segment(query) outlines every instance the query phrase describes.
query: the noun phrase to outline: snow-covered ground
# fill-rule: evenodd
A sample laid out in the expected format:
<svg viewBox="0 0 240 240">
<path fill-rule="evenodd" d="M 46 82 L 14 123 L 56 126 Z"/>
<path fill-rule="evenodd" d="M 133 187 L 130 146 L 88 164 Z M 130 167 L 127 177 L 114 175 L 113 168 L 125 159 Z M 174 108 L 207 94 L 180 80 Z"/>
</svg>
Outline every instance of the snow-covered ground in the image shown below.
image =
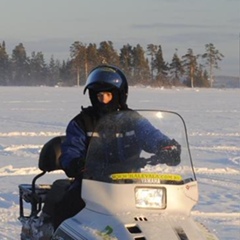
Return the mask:
<svg viewBox="0 0 240 240">
<path fill-rule="evenodd" d="M 175 89 L 169 90 L 163 89 L 141 88 L 131 87 L 128 101 L 131 108 L 157 108 L 176 111 L 180 113 L 186 121 L 195 169 L 200 186 L 200 198 L 199 205 L 193 210 L 192 215 L 203 223 L 222 240 L 240 239 L 240 89 Z M 30 183 L 34 174 L 38 173 L 37 165 L 38 155 L 42 145 L 52 137 L 64 133 L 67 123 L 80 111 L 80 107 L 88 105 L 89 101 L 87 95 L 82 95 L 83 88 L 17 87 L 0 87 L 0 210 L 0 240 L 14 240 L 19 239 L 20 227 L 18 220 L 18 183 Z M 47 175 L 46 181 L 59 177 L 62 173 Z"/>
</svg>

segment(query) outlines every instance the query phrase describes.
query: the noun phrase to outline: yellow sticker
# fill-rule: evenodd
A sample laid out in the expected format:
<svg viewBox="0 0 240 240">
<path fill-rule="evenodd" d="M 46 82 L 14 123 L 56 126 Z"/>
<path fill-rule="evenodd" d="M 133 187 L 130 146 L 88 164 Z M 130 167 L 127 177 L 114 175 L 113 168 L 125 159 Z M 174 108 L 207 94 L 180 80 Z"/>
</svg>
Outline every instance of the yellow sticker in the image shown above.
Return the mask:
<svg viewBox="0 0 240 240">
<path fill-rule="evenodd" d="M 167 174 L 149 173 L 116 173 L 109 176 L 114 180 L 118 180 L 135 179 L 153 179 L 164 180 L 177 181 L 181 181 L 182 179 L 183 178 L 179 175 L 175 174 Z"/>
</svg>

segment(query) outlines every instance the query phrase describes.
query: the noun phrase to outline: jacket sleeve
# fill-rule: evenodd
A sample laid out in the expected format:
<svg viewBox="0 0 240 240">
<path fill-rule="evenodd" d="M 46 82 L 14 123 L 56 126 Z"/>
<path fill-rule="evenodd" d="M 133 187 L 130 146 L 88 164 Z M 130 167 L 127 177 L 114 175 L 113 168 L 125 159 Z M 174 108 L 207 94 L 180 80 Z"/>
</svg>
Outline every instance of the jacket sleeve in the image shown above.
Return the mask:
<svg viewBox="0 0 240 240">
<path fill-rule="evenodd" d="M 167 146 L 170 141 L 171 141 L 169 137 L 168 137 L 164 134 L 158 129 L 153 126 L 147 119 L 142 117 L 143 118 L 138 119 L 136 124 L 135 133 L 136 131 L 136 136 L 138 140 L 140 147 L 145 151 L 151 153 L 157 153 L 161 147 Z"/>
<path fill-rule="evenodd" d="M 62 147 L 62 152 L 60 160 L 61 162 L 62 168 L 67 172 L 70 167 L 73 166 L 73 162 L 77 159 L 83 162 L 86 156 L 87 146 L 87 137 L 85 131 L 77 124 L 75 120 L 72 120 L 68 125 L 66 131 L 66 140 L 63 142 Z"/>
</svg>

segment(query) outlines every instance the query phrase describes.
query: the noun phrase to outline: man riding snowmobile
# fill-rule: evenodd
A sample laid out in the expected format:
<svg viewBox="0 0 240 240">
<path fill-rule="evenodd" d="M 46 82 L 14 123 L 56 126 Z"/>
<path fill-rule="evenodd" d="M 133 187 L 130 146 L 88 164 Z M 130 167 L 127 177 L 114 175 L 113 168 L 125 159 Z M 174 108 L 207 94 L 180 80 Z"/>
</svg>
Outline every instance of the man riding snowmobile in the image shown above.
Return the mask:
<svg viewBox="0 0 240 240">
<path fill-rule="evenodd" d="M 54 183 L 51 190 L 48 195 L 40 218 L 40 223 L 36 224 L 36 232 L 41 231 L 42 226 L 47 222 L 53 225 L 53 232 L 66 219 L 71 217 L 78 213 L 84 206 L 84 202 L 81 198 L 81 180 L 83 175 L 88 178 L 102 180 L 108 175 L 109 169 L 118 168 L 118 162 L 125 161 L 129 163 L 125 165 L 127 169 L 115 169 L 121 172 L 131 172 L 131 161 L 137 161 L 142 150 L 157 155 L 159 163 L 165 163 L 172 166 L 178 165 L 180 161 L 181 146 L 174 140 L 169 138 L 159 130 L 154 127 L 148 120 L 133 110 L 129 109 L 127 105 L 128 85 L 125 75 L 119 68 L 111 65 L 100 65 L 92 70 L 88 76 L 84 90 L 84 94 L 88 89 L 90 100 L 92 105 L 86 108 L 82 108 L 81 112 L 70 121 L 66 130 L 66 137 L 62 144 L 60 161 L 61 167 L 65 172 L 67 176 L 74 179 L 61 198 L 56 202 L 52 197 L 56 192 L 59 182 Z M 85 160 L 90 141 L 96 141 L 97 146 L 99 138 L 104 141 L 105 147 L 104 152 L 96 152 L 99 159 L 105 159 L 103 163 L 89 160 L 86 165 Z M 107 114 L 111 114 L 110 120 L 105 123 L 104 118 Z M 122 111 L 128 111 L 127 118 L 125 113 L 121 115 Z M 115 148 L 119 148 L 121 146 L 120 150 L 116 153 Z M 35 239 L 48 239 L 39 237 Z M 138 169 L 132 169 L 132 171 L 138 171 Z M 42 234 L 37 233 L 38 237 Z M 109 142 L 108 139 L 114 139 Z M 139 168 L 141 167 L 141 163 L 139 163 Z M 167 158 L 168 162 L 165 162 Z"/>
</svg>

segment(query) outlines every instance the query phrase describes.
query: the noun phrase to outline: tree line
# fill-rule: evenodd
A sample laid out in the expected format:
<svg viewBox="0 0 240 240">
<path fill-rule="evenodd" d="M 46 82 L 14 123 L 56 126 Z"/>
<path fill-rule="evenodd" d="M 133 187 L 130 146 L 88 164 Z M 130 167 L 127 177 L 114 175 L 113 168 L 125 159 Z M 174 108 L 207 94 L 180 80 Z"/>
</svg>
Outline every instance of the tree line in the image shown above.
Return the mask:
<svg viewBox="0 0 240 240">
<path fill-rule="evenodd" d="M 128 79 L 129 85 L 146 85 L 160 87 L 184 86 L 193 87 L 211 87 L 214 80 L 214 69 L 218 69 L 218 63 L 224 56 L 215 47 L 212 43 L 205 44 L 205 53 L 196 55 L 190 47 L 184 56 L 178 56 L 177 48 L 173 55 L 172 59 L 169 63 L 164 60 L 163 53 L 161 45 L 148 44 L 146 50 L 139 44 L 132 46 L 129 44 L 123 45 L 119 52 L 115 49 L 111 41 L 102 41 L 98 46 L 94 43 L 86 44 L 76 40 L 70 47 L 69 51 L 70 55 L 69 59 L 61 61 L 52 56 L 47 64 L 43 52 L 32 52 L 31 56 L 27 56 L 26 50 L 23 44 L 19 43 L 12 51 L 11 56 L 7 53 L 5 40 L 0 45 L 0 86 L 31 86 L 46 85 L 50 86 L 61 85 L 65 86 L 84 85 L 89 71 L 94 67 L 102 63 L 109 63 L 120 67 L 124 72 Z"/>
</svg>

